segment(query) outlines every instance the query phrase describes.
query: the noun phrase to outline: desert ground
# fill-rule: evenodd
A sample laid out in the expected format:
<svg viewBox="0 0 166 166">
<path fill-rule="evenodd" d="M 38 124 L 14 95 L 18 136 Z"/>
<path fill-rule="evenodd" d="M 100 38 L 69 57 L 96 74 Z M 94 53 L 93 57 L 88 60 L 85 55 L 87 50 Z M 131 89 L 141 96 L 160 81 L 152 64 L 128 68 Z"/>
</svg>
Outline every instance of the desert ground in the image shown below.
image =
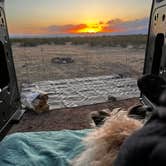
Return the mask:
<svg viewBox="0 0 166 166">
<path fill-rule="evenodd" d="M 66 79 L 87 77 L 107 75 L 115 74 L 119 74 L 123 77 L 137 77 L 141 74 L 143 69 L 145 49 L 143 48 L 135 48 L 131 45 L 127 47 L 101 47 L 99 46 L 95 47 L 91 47 L 87 45 L 73 45 L 69 44 L 61 45 L 47 45 L 47 44 L 34 47 L 22 47 L 15 43 L 12 47 L 13 51 L 16 70 L 17 75 L 19 83 L 31 83 L 39 81 L 48 80 Z M 69 58 L 73 61 L 70 63 L 54 63 L 52 58 Z"/>
<path fill-rule="evenodd" d="M 137 79 L 141 74 L 143 70 L 145 51 L 146 36 L 136 36 L 132 37 L 117 37 L 111 45 L 107 42 L 111 38 L 104 38 L 104 43 L 102 38 L 96 42 L 96 38 L 87 40 L 83 39 L 72 39 L 72 42 L 60 39 L 59 43 L 51 42 L 52 43 L 44 42 L 38 42 L 39 39 L 35 40 L 28 39 L 20 41 L 19 39 L 12 42 L 12 47 L 16 71 L 17 76 L 20 88 L 21 88 L 22 83 L 32 83 L 40 81 L 67 79 L 89 77 L 105 76 L 107 75 L 118 74 L 121 78 L 130 77 Z M 96 104 L 89 106 L 85 106 L 74 108 L 70 108 L 54 110 L 50 112 L 38 115 L 32 112 L 26 112 L 20 123 L 14 126 L 10 133 L 16 132 L 33 131 L 48 131 L 52 130 L 75 129 L 79 129 L 90 128 L 88 118 L 90 112 L 107 108 L 111 110 L 117 107 L 123 107 L 127 108 L 140 102 L 137 97 L 136 99 L 132 99 L 108 103 Z"/>
</svg>

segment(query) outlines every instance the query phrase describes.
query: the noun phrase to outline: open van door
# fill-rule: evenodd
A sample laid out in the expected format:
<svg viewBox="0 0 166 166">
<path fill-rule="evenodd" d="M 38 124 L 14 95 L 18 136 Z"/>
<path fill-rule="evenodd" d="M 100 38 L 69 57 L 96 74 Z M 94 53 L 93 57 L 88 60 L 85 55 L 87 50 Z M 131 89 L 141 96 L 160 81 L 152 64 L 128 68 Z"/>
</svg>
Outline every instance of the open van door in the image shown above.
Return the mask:
<svg viewBox="0 0 166 166">
<path fill-rule="evenodd" d="M 165 41 L 166 31 L 166 0 L 153 0 L 152 5 L 150 20 L 149 27 L 148 40 L 146 50 L 146 54 L 144 68 L 144 73 L 142 74 L 151 74 L 159 76 L 165 79 L 166 81 L 166 45 Z M 141 97 L 143 102 L 147 105 L 155 107 L 154 103 L 153 103 L 147 98 L 143 95 Z"/>
<path fill-rule="evenodd" d="M 7 24 L 5 16 L 4 7 L 4 0 L 0 0 L 0 139 L 1 139 L 5 129 L 12 119 L 17 118 L 21 112 L 20 111 L 20 97 L 18 88 L 17 83 L 16 75 L 14 65 L 12 54 L 11 45 L 10 46 L 8 31 Z"/>
</svg>

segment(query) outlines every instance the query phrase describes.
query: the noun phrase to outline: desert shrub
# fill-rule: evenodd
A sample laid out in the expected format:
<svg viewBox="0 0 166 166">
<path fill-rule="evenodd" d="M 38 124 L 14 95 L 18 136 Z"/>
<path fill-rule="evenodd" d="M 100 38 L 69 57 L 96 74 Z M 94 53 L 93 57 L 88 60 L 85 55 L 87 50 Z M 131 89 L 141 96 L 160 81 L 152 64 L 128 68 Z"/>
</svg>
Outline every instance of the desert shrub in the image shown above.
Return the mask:
<svg viewBox="0 0 166 166">
<path fill-rule="evenodd" d="M 35 47 L 39 45 L 40 45 L 40 44 L 32 42 L 27 42 L 23 43 L 20 43 L 20 47 Z"/>
<path fill-rule="evenodd" d="M 60 45 L 64 45 L 69 42 L 73 44 L 71 45 L 82 45 L 87 44 L 90 46 L 95 47 L 93 46 L 109 47 L 113 47 L 117 46 L 126 47 L 129 45 L 133 45 L 134 48 L 141 48 L 139 47 L 146 44 L 147 36 L 148 35 L 127 35 L 125 36 L 95 36 L 69 37 L 65 37 L 47 38 L 27 38 L 11 39 L 12 43 L 20 43 L 20 46 L 29 47 L 33 47 L 44 44 L 51 44 Z"/>
</svg>

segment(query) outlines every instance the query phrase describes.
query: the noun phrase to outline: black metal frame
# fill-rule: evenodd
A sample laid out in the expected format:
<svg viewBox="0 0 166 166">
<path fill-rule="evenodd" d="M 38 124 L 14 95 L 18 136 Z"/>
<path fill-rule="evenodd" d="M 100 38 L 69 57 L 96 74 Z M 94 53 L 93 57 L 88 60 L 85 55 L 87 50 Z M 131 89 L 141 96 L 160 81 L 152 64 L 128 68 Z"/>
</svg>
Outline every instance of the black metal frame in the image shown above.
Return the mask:
<svg viewBox="0 0 166 166">
<path fill-rule="evenodd" d="M 8 129 L 13 118 L 17 112 L 21 107 L 20 100 L 20 96 L 17 83 L 16 75 L 13 58 L 10 41 L 9 42 L 9 37 L 7 24 L 5 15 L 4 6 L 4 0 L 0 0 L 0 35 L 1 49 L 3 49 L 3 53 L 1 50 L 0 54 L 1 58 L 3 55 L 4 57 L 0 59 L 3 59 L 5 61 L 6 65 L 5 71 L 0 67 L 0 79 L 1 81 L 5 77 L 3 73 L 7 73 L 9 78 L 5 85 L 6 86 L 1 87 L 0 96 L 0 140 L 4 137 L 8 130 L 6 129 Z"/>
<path fill-rule="evenodd" d="M 166 0 L 153 0 L 152 3 L 152 5 L 150 17 L 148 35 L 148 39 L 146 47 L 145 59 L 144 66 L 143 74 L 154 74 L 153 71 L 153 61 L 155 58 L 155 53 L 156 39 L 158 35 L 163 34 L 165 40 L 166 34 L 166 29 L 165 31 L 166 23 Z M 160 73 L 156 74 L 166 79 L 166 45 L 164 40 L 164 43 L 162 49 L 162 54 L 159 69 L 158 67 L 159 72 Z M 154 108 L 158 106 L 156 105 L 150 101 L 147 97 L 142 94 L 141 95 L 141 102 L 145 103 L 144 104 Z"/>
</svg>

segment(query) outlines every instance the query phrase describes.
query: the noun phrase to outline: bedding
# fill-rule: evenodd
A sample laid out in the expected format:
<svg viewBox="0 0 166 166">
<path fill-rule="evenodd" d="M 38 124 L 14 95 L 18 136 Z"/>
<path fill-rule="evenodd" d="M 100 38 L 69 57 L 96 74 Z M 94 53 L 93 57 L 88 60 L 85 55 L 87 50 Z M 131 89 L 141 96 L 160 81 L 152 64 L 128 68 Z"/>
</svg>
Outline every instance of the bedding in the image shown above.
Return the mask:
<svg viewBox="0 0 166 166">
<path fill-rule="evenodd" d="M 0 144 L 0 166 L 69 166 L 70 160 L 72 159 L 83 151 L 84 147 L 81 140 L 85 137 L 90 130 L 86 130 L 74 131 L 65 130 L 63 131 L 39 132 L 33 133 L 18 133 L 7 136 L 4 139 Z"/>
</svg>

